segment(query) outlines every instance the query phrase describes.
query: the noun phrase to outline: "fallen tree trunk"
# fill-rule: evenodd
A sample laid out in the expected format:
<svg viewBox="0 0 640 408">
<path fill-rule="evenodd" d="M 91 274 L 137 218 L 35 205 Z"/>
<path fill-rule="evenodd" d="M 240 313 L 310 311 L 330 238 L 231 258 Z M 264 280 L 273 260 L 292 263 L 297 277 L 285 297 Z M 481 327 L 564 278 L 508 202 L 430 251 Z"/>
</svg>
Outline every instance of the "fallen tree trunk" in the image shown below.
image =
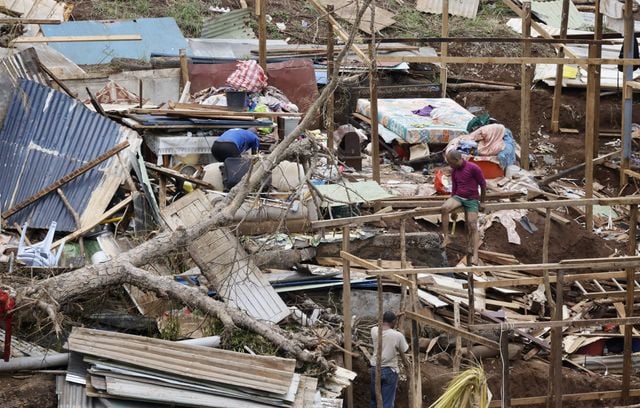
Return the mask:
<svg viewBox="0 0 640 408">
<path fill-rule="evenodd" d="M 18 309 L 35 305 L 46 312 L 52 319 L 57 333 L 60 328 L 56 315 L 59 305 L 76 298 L 103 290 L 107 287 L 128 283 L 141 289 L 152 291 L 161 296 L 167 296 L 181 301 L 192 308 L 217 317 L 224 323 L 225 335 L 231 335 L 237 327 L 250 330 L 262 336 L 287 353 L 301 361 L 319 363 L 323 366 L 329 366 L 321 351 L 311 352 L 306 348 L 316 348 L 320 345 L 317 339 L 298 333 L 291 333 L 273 325 L 260 322 L 239 311 L 209 297 L 198 290 L 175 282 L 172 278 L 159 276 L 139 268 L 158 258 L 162 257 L 188 245 L 195 239 L 212 230 L 229 225 L 233 222 L 233 216 L 250 192 L 259 190 L 268 173 L 285 157 L 290 146 L 313 122 L 330 95 L 337 88 L 338 80 L 336 75 L 326 86 L 297 127 L 278 144 L 270 155 L 257 165 L 229 194 L 225 199 L 216 204 L 208 219 L 187 229 L 180 228 L 175 231 L 166 231 L 105 263 L 86 267 L 16 288 L 16 301 Z M 364 0 L 355 20 L 347 43 L 336 59 L 336 72 L 350 47 L 357 32 L 359 23 L 371 0 Z"/>
</svg>

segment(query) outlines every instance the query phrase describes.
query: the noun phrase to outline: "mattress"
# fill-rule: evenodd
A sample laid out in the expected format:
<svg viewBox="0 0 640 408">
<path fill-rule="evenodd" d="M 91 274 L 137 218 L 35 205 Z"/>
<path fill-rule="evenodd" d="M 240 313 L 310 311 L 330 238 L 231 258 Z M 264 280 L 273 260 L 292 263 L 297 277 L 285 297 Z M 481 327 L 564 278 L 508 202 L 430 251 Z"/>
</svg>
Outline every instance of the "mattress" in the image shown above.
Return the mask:
<svg viewBox="0 0 640 408">
<path fill-rule="evenodd" d="M 475 116 L 451 99 L 445 98 L 412 98 L 410 99 L 378 99 L 378 122 L 407 143 L 445 143 L 459 135 L 467 133 L 467 123 Z M 370 101 L 366 99 L 358 99 L 356 111 L 366 117 L 370 117 Z M 422 116 L 412 113 L 412 111 L 421 109 L 427 106 L 434 107 L 429 116 Z"/>
</svg>

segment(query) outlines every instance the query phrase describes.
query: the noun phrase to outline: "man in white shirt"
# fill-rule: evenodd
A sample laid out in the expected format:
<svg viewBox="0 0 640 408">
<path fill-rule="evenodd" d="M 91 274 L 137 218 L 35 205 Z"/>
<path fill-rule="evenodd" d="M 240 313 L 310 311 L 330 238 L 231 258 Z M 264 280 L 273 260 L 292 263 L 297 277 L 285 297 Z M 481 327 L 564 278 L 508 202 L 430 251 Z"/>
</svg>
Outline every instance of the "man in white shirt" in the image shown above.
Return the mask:
<svg viewBox="0 0 640 408">
<path fill-rule="evenodd" d="M 375 390 L 378 340 L 378 327 L 374 326 L 371 330 L 371 335 L 374 347 L 374 351 L 372 359 L 371 376 L 371 408 L 393 408 L 398 380 L 398 353 L 405 353 L 409 347 L 403 334 L 394 329 L 397 319 L 395 314 L 391 311 L 386 311 L 383 316 L 382 346 L 381 361 L 381 388 L 383 403 L 383 407 L 377 407 Z"/>
</svg>

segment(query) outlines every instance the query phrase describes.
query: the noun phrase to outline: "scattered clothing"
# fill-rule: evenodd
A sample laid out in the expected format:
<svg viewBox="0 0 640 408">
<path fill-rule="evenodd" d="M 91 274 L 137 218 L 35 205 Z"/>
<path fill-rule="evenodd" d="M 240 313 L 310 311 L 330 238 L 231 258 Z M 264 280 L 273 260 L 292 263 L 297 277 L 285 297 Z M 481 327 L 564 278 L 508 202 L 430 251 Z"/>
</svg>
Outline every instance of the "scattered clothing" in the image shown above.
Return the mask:
<svg viewBox="0 0 640 408">
<path fill-rule="evenodd" d="M 469 135 L 464 139 L 471 140 L 475 140 L 478 144 L 478 151 L 479 155 L 488 156 L 495 156 L 504 149 L 504 142 L 505 126 L 501 124 L 491 124 L 480 127 Z"/>
<path fill-rule="evenodd" d="M 467 127 L 467 133 L 471 133 L 478 128 L 486 125 L 492 123 L 492 118 L 487 114 L 483 114 L 485 115 L 477 116 L 475 117 L 468 122 Z"/>
<path fill-rule="evenodd" d="M 432 107 L 434 106 L 428 105 L 422 108 L 417 110 L 414 110 L 411 112 L 420 116 L 424 116 L 427 117 L 431 116 L 432 111 L 436 108 Z"/>
<path fill-rule="evenodd" d="M 212 150 L 212 154 L 217 161 L 221 162 L 230 157 L 239 157 L 244 152 L 251 149 L 256 153 L 259 147 L 259 140 L 256 134 L 251 131 L 244 129 L 231 129 L 226 131 L 213 143 Z"/>
<path fill-rule="evenodd" d="M 472 140 L 461 140 L 457 150 L 459 150 L 467 154 L 474 155 L 477 150 L 478 146 L 478 143 Z"/>
<path fill-rule="evenodd" d="M 516 163 L 516 148 L 515 141 L 510 130 L 506 128 L 505 129 L 504 135 L 503 139 L 504 147 L 497 155 L 497 157 L 501 167 L 504 169 Z"/>
<path fill-rule="evenodd" d="M 480 167 L 473 163 L 463 160 L 462 166 L 452 170 L 451 174 L 452 186 L 452 196 L 458 196 L 465 199 L 481 200 L 478 188 L 486 186 L 486 182 L 481 170 Z"/>
</svg>

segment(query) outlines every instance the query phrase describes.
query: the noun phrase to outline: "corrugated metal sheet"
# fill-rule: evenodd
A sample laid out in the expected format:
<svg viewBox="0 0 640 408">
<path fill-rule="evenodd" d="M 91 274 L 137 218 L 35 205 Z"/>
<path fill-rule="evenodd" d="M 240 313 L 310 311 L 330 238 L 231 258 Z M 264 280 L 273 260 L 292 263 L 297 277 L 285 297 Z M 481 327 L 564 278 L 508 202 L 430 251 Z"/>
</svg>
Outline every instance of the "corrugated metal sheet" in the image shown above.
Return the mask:
<svg viewBox="0 0 640 408">
<path fill-rule="evenodd" d="M 5 56 L 0 61 L 0 122 L 4 119 L 7 110 L 14 90 L 18 83 L 19 78 L 29 79 L 42 84 L 49 85 L 47 79 L 39 68 L 39 59 L 34 49 L 30 48 L 17 53 L 13 50 L 0 48 L 0 55 Z"/>
<path fill-rule="evenodd" d="M 94 64 L 109 63 L 112 59 L 117 57 L 149 60 L 152 53 L 169 54 L 178 54 L 180 49 L 187 48 L 187 43 L 174 19 L 169 17 L 163 18 L 144 18 L 133 20 L 105 21 L 81 21 L 67 22 L 57 25 L 43 25 L 42 30 L 46 36 L 79 36 L 140 34 L 143 40 L 138 41 L 51 43 L 50 47 L 56 49 L 77 64 Z"/>
<path fill-rule="evenodd" d="M 190 57 L 201 58 L 210 58 L 219 61 L 235 61 L 239 59 L 256 58 L 256 56 L 252 55 L 251 51 L 258 48 L 258 39 L 236 39 L 208 38 L 204 39 L 200 38 L 198 39 L 187 39 L 190 49 Z M 285 46 L 288 44 L 283 40 L 267 40 L 267 48 L 274 46 Z"/>
<path fill-rule="evenodd" d="M 249 8 L 245 8 L 231 11 L 222 15 L 204 19 L 203 26 L 201 34 L 201 38 L 245 39 L 251 39 L 257 37 L 250 27 L 251 15 Z"/>
<path fill-rule="evenodd" d="M 546 24 L 553 27 L 561 27 L 561 21 L 563 2 L 562 0 L 553 0 L 551 1 L 532 1 L 531 6 L 532 12 Z M 569 1 L 569 11 L 568 28 L 573 29 L 583 29 L 586 25 L 580 13 L 572 1 Z"/>
<path fill-rule="evenodd" d="M 208 232 L 192 242 L 187 248 L 194 261 L 200 266 L 212 285 L 226 303 L 235 308 L 246 311 L 248 315 L 257 319 L 278 323 L 290 314 L 289 309 L 260 270 L 244 250 L 230 230 L 223 228 Z M 202 191 L 196 191 L 167 206 L 161 213 L 163 218 L 171 230 L 175 230 L 181 226 L 188 228 L 198 223 L 213 211 L 213 206 Z"/>
<path fill-rule="evenodd" d="M 64 375 L 60 375 L 56 377 L 56 393 L 58 397 L 58 408 L 100 408 L 107 407 L 100 400 L 99 398 L 94 398 L 87 396 L 85 386 L 66 381 Z"/>
<path fill-rule="evenodd" d="M 20 84 L 14 93 L 0 135 L 0 208 L 5 210 L 36 193 L 45 187 L 108 150 L 119 142 L 125 140 L 127 133 L 116 123 L 89 110 L 78 101 L 52 89 L 32 81 L 20 80 Z M 75 221 L 59 197 L 54 194 L 49 194 L 8 219 L 8 223 L 29 221 L 30 227 L 46 229 L 52 221 L 57 221 L 57 229 L 61 231 L 72 231 L 76 229 Z M 61 188 L 78 214 L 84 213 L 93 194 L 110 175 L 106 174 L 111 162 L 116 160 L 111 159 L 96 167 Z M 105 207 L 116 190 L 102 191 L 106 196 Z M 101 212 L 106 208 L 92 209 Z"/>
<path fill-rule="evenodd" d="M 449 14 L 469 18 L 475 18 L 476 16 L 480 0 L 449 0 Z M 442 12 L 442 0 L 418 0 L 416 6 L 417 10 L 428 13 L 441 14 Z"/>
</svg>

